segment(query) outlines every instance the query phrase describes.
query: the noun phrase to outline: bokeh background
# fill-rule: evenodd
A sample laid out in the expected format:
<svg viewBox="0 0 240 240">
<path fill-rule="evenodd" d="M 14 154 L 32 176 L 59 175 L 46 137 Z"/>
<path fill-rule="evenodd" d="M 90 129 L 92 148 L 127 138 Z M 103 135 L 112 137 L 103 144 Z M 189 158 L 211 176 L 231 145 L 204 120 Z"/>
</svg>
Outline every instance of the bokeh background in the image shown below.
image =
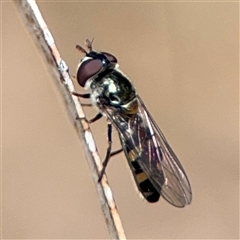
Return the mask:
<svg viewBox="0 0 240 240">
<path fill-rule="evenodd" d="M 132 80 L 137 90 L 183 164 L 192 185 L 193 200 L 191 205 L 183 209 L 174 208 L 163 200 L 155 204 L 149 204 L 139 197 L 123 154 L 116 156 L 110 163 L 107 169 L 108 179 L 112 188 L 125 231 L 128 239 L 239 239 L 239 158 L 238 137 L 239 87 L 238 83 L 239 37 L 239 6 L 237 2 L 123 2 L 37 1 L 40 9 L 54 37 L 62 57 L 68 64 L 73 75 L 79 60 L 83 55 L 75 50 L 76 43 L 83 45 L 85 38 L 94 39 L 94 49 L 110 52 L 117 56 L 121 68 Z M 8 2 L 1 2 L 2 14 L 1 50 L 2 62 L 2 107 L 2 239 L 108 239 L 108 233 L 81 144 L 69 118 L 61 98 L 41 57 L 12 3 Z M 104 158 L 107 144 L 106 129 L 106 121 L 103 119 L 93 125 L 92 129 L 102 158 Z M 95 109 L 86 109 L 86 114 L 90 119 L 95 113 Z M 115 131 L 114 136 L 114 147 L 118 148 L 119 142 Z"/>
</svg>

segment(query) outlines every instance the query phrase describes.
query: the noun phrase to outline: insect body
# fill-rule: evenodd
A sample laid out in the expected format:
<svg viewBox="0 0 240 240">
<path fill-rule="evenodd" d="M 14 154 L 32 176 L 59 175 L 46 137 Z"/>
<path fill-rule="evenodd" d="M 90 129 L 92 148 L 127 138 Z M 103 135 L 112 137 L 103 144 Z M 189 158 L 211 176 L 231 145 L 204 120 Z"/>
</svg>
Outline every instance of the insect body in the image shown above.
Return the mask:
<svg viewBox="0 0 240 240">
<path fill-rule="evenodd" d="M 130 81 L 119 69 L 116 57 L 111 54 L 104 52 L 96 52 L 92 50 L 92 43 L 88 39 L 86 42 L 89 52 L 77 45 L 78 49 L 87 55 L 81 60 L 77 70 L 77 80 L 80 85 L 91 90 L 91 94 L 81 95 L 83 94 L 74 94 L 83 97 L 91 97 L 93 104 L 96 105 L 100 112 L 91 122 L 105 115 L 109 121 L 109 128 L 108 134 L 109 146 L 105 160 L 103 164 L 105 168 L 110 157 L 116 153 L 111 153 L 111 123 L 117 130 L 120 138 L 121 144 L 139 190 L 147 201 L 152 202 L 157 202 L 161 196 L 170 203 L 177 207 L 183 207 L 191 203 L 192 195 L 190 184 L 185 172 L 181 164 L 166 140 L 163 134 L 151 116 L 143 102 Z"/>
</svg>

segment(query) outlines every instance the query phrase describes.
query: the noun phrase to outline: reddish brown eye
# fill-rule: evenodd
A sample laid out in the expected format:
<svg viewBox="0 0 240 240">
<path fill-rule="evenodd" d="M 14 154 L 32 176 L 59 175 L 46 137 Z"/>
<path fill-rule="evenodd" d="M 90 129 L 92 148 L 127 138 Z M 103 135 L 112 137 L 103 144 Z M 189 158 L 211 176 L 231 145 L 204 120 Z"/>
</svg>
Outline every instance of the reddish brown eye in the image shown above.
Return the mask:
<svg viewBox="0 0 240 240">
<path fill-rule="evenodd" d="M 101 60 L 97 59 L 90 59 L 85 61 L 80 65 L 80 66 L 77 71 L 77 80 L 80 85 L 80 86 L 84 87 L 88 79 L 92 77 L 100 71 L 102 67 L 102 63 Z"/>
<path fill-rule="evenodd" d="M 104 55 L 108 60 L 110 63 L 117 63 L 117 58 L 111 54 L 106 52 L 102 52 L 103 55 L 104 53 Z"/>
</svg>

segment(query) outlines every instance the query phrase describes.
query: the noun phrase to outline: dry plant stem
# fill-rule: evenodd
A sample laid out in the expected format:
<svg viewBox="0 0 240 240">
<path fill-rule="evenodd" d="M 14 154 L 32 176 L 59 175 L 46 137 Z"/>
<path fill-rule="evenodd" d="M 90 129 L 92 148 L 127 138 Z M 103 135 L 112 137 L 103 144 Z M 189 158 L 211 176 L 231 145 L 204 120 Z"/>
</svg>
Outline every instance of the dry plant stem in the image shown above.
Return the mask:
<svg viewBox="0 0 240 240">
<path fill-rule="evenodd" d="M 98 184 L 99 173 L 102 168 L 102 166 L 92 134 L 81 106 L 78 98 L 70 93 L 74 91 L 74 85 L 68 72 L 68 68 L 64 61 L 62 60 L 54 42 L 54 40 L 36 4 L 35 0 L 14 0 L 13 2 L 17 8 L 35 43 L 40 53 L 44 58 L 48 70 L 54 80 L 55 84 L 58 88 L 68 110 L 69 115 L 75 127 L 81 141 L 83 142 L 86 158 L 90 167 L 93 180 L 97 190 L 101 206 L 111 239 L 126 239 L 118 212 L 113 197 L 112 192 L 108 184 L 106 176 L 103 177 L 102 181 Z"/>
</svg>

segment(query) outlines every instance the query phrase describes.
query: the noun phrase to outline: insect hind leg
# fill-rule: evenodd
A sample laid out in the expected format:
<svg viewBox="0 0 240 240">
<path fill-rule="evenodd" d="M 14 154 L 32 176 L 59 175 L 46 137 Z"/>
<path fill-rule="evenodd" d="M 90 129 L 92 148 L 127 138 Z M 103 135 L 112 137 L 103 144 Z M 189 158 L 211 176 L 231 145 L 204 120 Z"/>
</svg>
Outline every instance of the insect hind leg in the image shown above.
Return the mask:
<svg viewBox="0 0 240 240">
<path fill-rule="evenodd" d="M 105 172 L 106 167 L 110 159 L 111 155 L 112 139 L 112 127 L 111 123 L 108 123 L 108 146 L 105 158 L 103 162 L 103 166 L 101 171 L 100 174 L 98 181 L 99 183 L 102 179 L 103 175 Z"/>
<path fill-rule="evenodd" d="M 123 151 L 123 149 L 119 149 L 113 152 L 111 152 L 112 144 L 112 124 L 110 123 L 108 123 L 108 146 L 105 158 L 103 162 L 103 166 L 99 176 L 98 182 L 100 182 L 101 181 L 103 176 L 105 173 L 106 168 L 109 161 L 112 156 L 116 155 L 121 152 Z"/>
</svg>

